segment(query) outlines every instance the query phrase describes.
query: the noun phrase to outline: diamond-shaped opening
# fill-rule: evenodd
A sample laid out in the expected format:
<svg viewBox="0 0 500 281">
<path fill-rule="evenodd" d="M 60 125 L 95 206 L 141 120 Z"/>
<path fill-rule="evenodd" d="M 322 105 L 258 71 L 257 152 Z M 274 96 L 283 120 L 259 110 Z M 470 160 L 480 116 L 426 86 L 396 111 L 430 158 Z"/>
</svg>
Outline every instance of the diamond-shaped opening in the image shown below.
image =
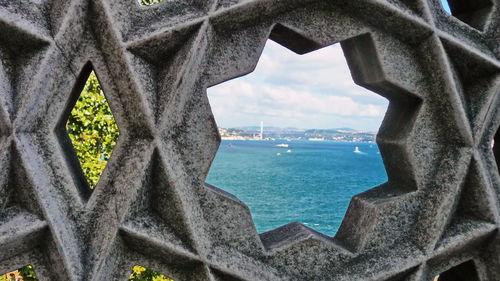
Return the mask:
<svg viewBox="0 0 500 281">
<path fill-rule="evenodd" d="M 222 140 L 206 181 L 235 195 L 249 206 L 258 232 L 266 232 L 282 225 L 296 221 L 323 233 L 333 235 L 338 229 L 353 196 L 387 181 L 387 176 L 375 138 L 388 106 L 387 100 L 357 85 L 353 81 L 339 43 L 302 56 L 296 55 L 318 49 L 315 43 L 304 38 L 292 38 L 286 29 L 278 25 L 273 31 L 272 40 L 268 40 L 255 71 L 248 75 L 208 88 L 208 95 L 214 116 L 217 121 Z"/>
<path fill-rule="evenodd" d="M 143 267 L 139 265 L 135 265 L 132 269 L 132 271 L 129 278 L 130 281 L 174 281 L 173 279 L 162 274 L 147 268 Z"/>
<path fill-rule="evenodd" d="M 33 267 L 34 266 L 29 265 L 21 268 L 17 270 L 13 271 L 0 275 L 0 281 L 36 281 L 39 279 L 38 278 Z"/>
<path fill-rule="evenodd" d="M 479 281 L 479 279 L 475 264 L 474 265 L 473 259 L 465 262 L 451 268 L 440 274 L 434 278 L 434 281 Z"/>
<path fill-rule="evenodd" d="M 143 7 L 152 6 L 158 4 L 167 0 L 137 0 L 140 6 L 145 6 Z"/>
<path fill-rule="evenodd" d="M 493 6 L 493 2 L 490 0 L 442 0 L 443 9 L 448 13 L 474 28 L 481 30 L 483 29 L 489 15 L 491 14 Z"/>
<path fill-rule="evenodd" d="M 61 121 L 56 130 L 64 150 L 66 151 L 65 155 L 71 169 L 75 182 L 82 193 L 86 196 L 96 187 L 117 142 L 120 132 L 99 81 L 90 64 L 85 66 L 80 77 L 80 83 L 76 86 L 68 103 L 66 110 Z"/>
</svg>

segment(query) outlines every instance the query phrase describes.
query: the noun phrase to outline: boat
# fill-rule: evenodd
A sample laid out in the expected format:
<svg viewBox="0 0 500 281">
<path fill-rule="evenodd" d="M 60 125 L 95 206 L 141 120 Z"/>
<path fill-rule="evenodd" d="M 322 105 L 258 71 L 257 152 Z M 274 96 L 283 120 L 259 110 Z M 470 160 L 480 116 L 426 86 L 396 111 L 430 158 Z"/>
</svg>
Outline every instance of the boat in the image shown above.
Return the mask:
<svg viewBox="0 0 500 281">
<path fill-rule="evenodd" d="M 354 150 L 355 153 L 361 153 L 361 151 L 360 151 L 358 146 L 356 146 Z"/>
<path fill-rule="evenodd" d="M 280 143 L 280 144 L 275 145 L 278 147 L 288 147 L 289 145 L 284 143 Z"/>
<path fill-rule="evenodd" d="M 289 149 L 285 152 L 290 153 L 293 151 L 290 149 Z"/>
<path fill-rule="evenodd" d="M 282 154 L 278 152 L 277 154 L 276 152 L 276 156 L 281 156 Z"/>
</svg>

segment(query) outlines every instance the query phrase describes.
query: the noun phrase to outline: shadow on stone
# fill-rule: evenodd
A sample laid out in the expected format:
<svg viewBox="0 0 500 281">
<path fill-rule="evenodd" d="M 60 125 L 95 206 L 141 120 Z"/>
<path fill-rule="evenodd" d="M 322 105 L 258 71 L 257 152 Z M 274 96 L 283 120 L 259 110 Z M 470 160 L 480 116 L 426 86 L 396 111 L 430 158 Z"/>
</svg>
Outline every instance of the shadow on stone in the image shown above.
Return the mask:
<svg viewBox="0 0 500 281">
<path fill-rule="evenodd" d="M 435 281 L 479 281 L 477 271 L 474 262 L 471 260 L 463 263 L 449 269 L 442 273 L 438 276 L 436 276 Z"/>
</svg>

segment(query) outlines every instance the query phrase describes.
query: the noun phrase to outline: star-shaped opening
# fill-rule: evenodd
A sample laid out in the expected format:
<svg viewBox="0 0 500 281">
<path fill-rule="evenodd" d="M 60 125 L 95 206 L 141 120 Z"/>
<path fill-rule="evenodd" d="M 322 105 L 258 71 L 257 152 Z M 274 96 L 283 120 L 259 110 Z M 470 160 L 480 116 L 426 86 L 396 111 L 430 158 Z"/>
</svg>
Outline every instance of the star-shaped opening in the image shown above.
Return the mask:
<svg viewBox="0 0 500 281">
<path fill-rule="evenodd" d="M 309 227 L 329 235 L 335 234 L 341 223 L 353 196 L 388 181 L 379 150 L 375 141 L 376 133 L 387 109 L 387 100 L 355 84 L 352 79 L 340 45 L 331 46 L 311 53 L 308 45 L 302 40 L 292 40 L 284 27 L 277 25 L 273 31 L 273 41 L 268 40 L 255 71 L 247 76 L 223 83 L 208 89 L 208 94 L 214 115 L 217 120 L 222 141 L 207 178 L 207 183 L 217 186 L 235 195 L 249 206 L 258 231 L 264 232 L 298 220 Z M 295 53 L 309 53 L 300 57 Z"/>
</svg>

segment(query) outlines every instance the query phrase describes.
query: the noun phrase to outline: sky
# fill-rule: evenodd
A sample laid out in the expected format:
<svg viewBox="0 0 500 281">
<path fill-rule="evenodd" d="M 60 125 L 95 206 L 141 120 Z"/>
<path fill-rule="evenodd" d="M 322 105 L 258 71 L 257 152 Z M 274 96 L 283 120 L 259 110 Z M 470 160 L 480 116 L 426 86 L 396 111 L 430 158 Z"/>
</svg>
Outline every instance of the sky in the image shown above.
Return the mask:
<svg viewBox="0 0 500 281">
<path fill-rule="evenodd" d="M 447 13 L 451 13 L 451 11 L 447 0 L 441 0 L 441 5 L 442 3 L 443 8 Z"/>
<path fill-rule="evenodd" d="M 248 126 L 258 126 L 262 120 L 265 126 L 284 127 L 292 127 L 308 129 L 315 128 L 351 128 L 360 130 L 377 131 L 380 126 L 389 102 L 384 98 L 355 84 L 352 79 L 345 59 L 339 43 L 304 55 L 299 55 L 268 39 L 255 71 L 245 76 L 222 83 L 208 89 L 208 95 L 214 116 L 219 127 L 226 128 Z M 442 0 L 445 10 L 449 10 L 446 0 Z"/>
</svg>

